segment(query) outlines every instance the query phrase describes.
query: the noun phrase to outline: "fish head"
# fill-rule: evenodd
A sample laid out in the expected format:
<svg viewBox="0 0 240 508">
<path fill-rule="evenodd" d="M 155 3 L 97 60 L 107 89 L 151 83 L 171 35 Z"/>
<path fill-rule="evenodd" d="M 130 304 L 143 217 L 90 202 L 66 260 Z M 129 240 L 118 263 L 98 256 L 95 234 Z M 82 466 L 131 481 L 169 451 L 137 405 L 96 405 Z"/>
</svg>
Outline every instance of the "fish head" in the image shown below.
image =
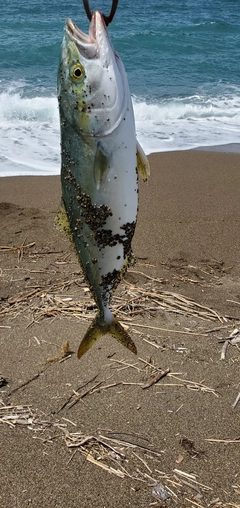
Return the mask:
<svg viewBox="0 0 240 508">
<path fill-rule="evenodd" d="M 58 78 L 58 92 L 60 107 L 60 112 L 82 136 L 102 136 L 113 132 L 120 123 L 126 111 L 129 94 L 126 74 L 121 60 L 112 45 L 104 19 L 100 11 L 95 11 L 92 16 L 88 35 L 81 31 L 71 19 L 67 19 L 65 27 L 60 60 Z"/>
</svg>

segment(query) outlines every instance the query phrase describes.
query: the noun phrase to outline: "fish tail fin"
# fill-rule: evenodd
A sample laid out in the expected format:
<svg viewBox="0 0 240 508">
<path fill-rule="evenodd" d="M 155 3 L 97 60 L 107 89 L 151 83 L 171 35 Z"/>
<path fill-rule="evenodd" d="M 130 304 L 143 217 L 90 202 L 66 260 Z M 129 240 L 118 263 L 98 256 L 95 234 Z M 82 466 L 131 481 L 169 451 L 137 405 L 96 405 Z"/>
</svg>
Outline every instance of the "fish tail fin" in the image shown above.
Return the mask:
<svg viewBox="0 0 240 508">
<path fill-rule="evenodd" d="M 90 349 L 93 344 L 97 341 L 97 339 L 106 334 L 110 334 L 119 341 L 123 345 L 135 354 L 137 354 L 137 350 L 135 345 L 131 338 L 127 332 L 114 316 L 110 323 L 106 323 L 101 316 L 97 315 L 94 320 L 89 327 L 82 340 L 78 350 L 78 358 L 79 358 Z"/>
</svg>

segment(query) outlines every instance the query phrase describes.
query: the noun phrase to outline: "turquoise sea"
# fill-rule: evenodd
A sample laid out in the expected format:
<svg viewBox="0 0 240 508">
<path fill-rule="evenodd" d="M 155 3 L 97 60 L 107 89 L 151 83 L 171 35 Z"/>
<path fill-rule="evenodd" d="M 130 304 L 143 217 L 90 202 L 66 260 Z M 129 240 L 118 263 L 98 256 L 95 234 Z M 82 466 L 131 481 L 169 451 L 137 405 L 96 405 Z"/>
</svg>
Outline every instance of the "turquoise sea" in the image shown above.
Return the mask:
<svg viewBox="0 0 240 508">
<path fill-rule="evenodd" d="M 114 19 L 109 28 L 113 44 L 123 60 L 128 76 L 134 107 L 138 138 L 146 152 L 162 151 L 224 145 L 224 150 L 240 151 L 240 4 L 238 0 L 139 0 L 135 2 L 119 0 L 119 5 Z M 0 175 L 41 174 L 58 174 L 60 170 L 60 138 L 56 86 L 58 61 L 65 19 L 70 16 L 82 30 L 87 31 L 89 25 L 81 0 L 14 0 L 6 1 L 0 0 L 1 11 L 0 24 Z M 108 13 L 111 0 L 90 0 L 91 8 Z"/>
</svg>

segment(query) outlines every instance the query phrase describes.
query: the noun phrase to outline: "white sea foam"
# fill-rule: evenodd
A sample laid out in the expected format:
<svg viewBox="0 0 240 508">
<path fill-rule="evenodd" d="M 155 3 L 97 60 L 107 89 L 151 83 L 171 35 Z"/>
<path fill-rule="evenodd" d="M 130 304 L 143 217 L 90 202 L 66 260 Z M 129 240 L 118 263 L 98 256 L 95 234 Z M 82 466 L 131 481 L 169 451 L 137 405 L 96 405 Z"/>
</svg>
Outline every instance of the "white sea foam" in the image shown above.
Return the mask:
<svg viewBox="0 0 240 508">
<path fill-rule="evenodd" d="M 0 98 L 0 176 L 32 175 L 43 175 L 58 174 L 60 171 L 60 135 L 58 110 L 56 97 L 46 97 L 24 98 L 19 94 L 7 93 L 1 93 Z"/>
<path fill-rule="evenodd" d="M 195 148 L 201 146 L 213 146 L 233 143 L 237 144 L 240 143 L 240 94 L 235 96 L 211 98 L 196 96 L 163 100 L 160 103 L 150 104 L 135 98 L 133 99 L 137 132 L 140 143 L 144 146 L 147 153 L 159 151 L 168 151 Z"/>
<path fill-rule="evenodd" d="M 133 97 L 137 134 L 139 140 L 147 154 L 158 151 L 169 151 L 195 148 L 199 146 L 211 146 L 240 143 L 240 93 L 212 98 L 200 96 L 163 100 L 153 103 L 149 103 L 137 97 Z M 39 97 L 27 98 L 10 90 L 0 93 L 0 176 L 31 175 L 43 175 L 60 174 L 60 132 L 57 99 L 56 97 Z"/>
</svg>

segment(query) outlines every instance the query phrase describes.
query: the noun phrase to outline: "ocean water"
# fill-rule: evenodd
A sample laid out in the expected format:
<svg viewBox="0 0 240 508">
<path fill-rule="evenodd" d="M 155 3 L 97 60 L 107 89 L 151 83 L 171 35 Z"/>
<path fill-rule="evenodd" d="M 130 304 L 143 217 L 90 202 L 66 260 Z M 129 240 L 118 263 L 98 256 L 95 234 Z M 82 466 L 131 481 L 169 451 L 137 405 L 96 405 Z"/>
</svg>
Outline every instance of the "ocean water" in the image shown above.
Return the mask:
<svg viewBox="0 0 240 508">
<path fill-rule="evenodd" d="M 113 44 L 123 60 L 128 76 L 135 112 L 137 135 L 146 153 L 211 146 L 240 151 L 240 8 L 238 0 L 139 0 L 135 2 L 119 0 L 119 5 L 114 19 L 109 28 Z M 82 30 L 88 31 L 89 23 L 80 0 L 12 0 L 8 2 L 1 1 L 0 34 L 0 176 L 36 174 L 48 175 L 60 173 L 60 134 L 56 87 L 58 62 L 65 18 L 71 17 Z M 90 0 L 91 8 L 108 13 L 111 0 Z"/>
</svg>

